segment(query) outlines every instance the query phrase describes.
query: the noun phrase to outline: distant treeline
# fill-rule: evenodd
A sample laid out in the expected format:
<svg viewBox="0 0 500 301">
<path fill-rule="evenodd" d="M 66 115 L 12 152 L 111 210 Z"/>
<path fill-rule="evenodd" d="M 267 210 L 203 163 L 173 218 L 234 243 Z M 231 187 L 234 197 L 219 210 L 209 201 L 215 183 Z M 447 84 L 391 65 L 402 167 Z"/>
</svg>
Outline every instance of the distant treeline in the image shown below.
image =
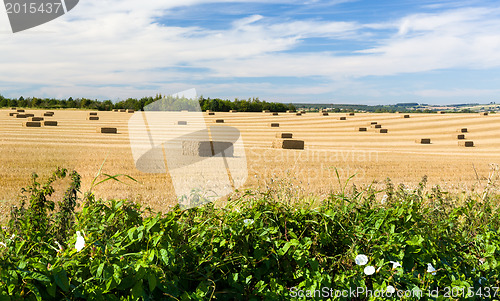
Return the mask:
<svg viewBox="0 0 500 301">
<path fill-rule="evenodd" d="M 89 109 L 103 111 L 109 111 L 115 109 L 133 109 L 137 111 L 143 110 L 144 107 L 164 98 L 159 94 L 154 97 L 144 97 L 139 99 L 131 98 L 122 101 L 114 102 L 107 100 L 102 101 L 83 98 L 78 98 L 74 99 L 71 97 L 67 99 L 43 98 L 32 97 L 26 98 L 21 96 L 17 99 L 13 98 L 6 98 L 0 95 L 0 107 L 16 107 L 31 108 L 54 109 L 76 108 L 81 109 Z M 228 100 L 224 100 L 217 98 L 212 99 L 201 96 L 198 100 L 202 111 L 209 110 L 222 112 L 226 112 L 231 110 L 235 110 L 243 112 L 259 112 L 263 110 L 269 110 L 273 112 L 283 112 L 296 109 L 293 104 L 287 104 L 262 101 L 257 98 L 253 98 L 246 100 L 235 99 L 234 101 Z"/>
</svg>

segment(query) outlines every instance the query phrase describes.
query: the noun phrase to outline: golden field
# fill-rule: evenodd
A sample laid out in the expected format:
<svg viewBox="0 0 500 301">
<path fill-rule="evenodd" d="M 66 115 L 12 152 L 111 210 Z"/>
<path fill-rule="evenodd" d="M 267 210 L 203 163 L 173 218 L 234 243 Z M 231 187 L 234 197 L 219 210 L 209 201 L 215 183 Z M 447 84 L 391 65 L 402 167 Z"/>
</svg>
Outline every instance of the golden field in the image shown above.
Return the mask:
<svg viewBox="0 0 500 301">
<path fill-rule="evenodd" d="M 382 187 L 386 178 L 391 178 L 392 182 L 414 185 L 426 174 L 430 184 L 438 184 L 449 190 L 471 190 L 477 185 L 484 185 L 490 171 L 490 163 L 500 163 L 500 115 L 481 116 L 477 114 L 410 114 L 411 118 L 402 118 L 403 114 L 389 114 L 357 113 L 346 120 L 339 120 L 343 113 L 331 113 L 327 116 L 322 116 L 318 113 L 307 113 L 299 117 L 292 113 L 280 113 L 277 117 L 267 113 L 217 113 L 213 117 L 203 113 L 207 125 L 215 125 L 215 119 L 225 119 L 224 125 L 238 128 L 243 136 L 248 167 L 248 179 L 244 187 L 261 187 L 279 179 L 287 179 L 299 190 L 320 195 L 339 188 L 335 167 L 343 181 L 352 175 L 357 175 L 349 182 L 360 186 L 372 184 Z M 128 121 L 133 114 L 114 112 L 98 112 L 99 121 L 87 120 L 88 111 L 66 110 L 50 110 L 56 113 L 44 120 L 58 120 L 58 127 L 31 128 L 21 126 L 27 119 L 9 117 L 10 110 L 0 110 L 0 197 L 2 201 L 0 210 L 5 218 L 10 206 L 20 193 L 21 188 L 28 184 L 31 173 L 36 172 L 44 179 L 58 166 L 76 170 L 83 176 L 82 191 L 87 191 L 94 176 L 106 158 L 102 172 L 110 174 L 127 174 L 138 180 L 139 184 L 123 178 L 129 185 L 109 181 L 95 188 L 97 196 L 107 198 L 128 198 L 150 206 L 154 209 L 163 210 L 176 202 L 169 174 L 145 174 L 136 169 L 132 155 L 128 132 Z M 282 132 L 293 133 L 293 139 L 305 140 L 305 150 L 284 150 L 271 148 L 275 135 Z M 457 129 L 467 128 L 466 139 L 474 142 L 474 147 L 458 146 Z M 103 134 L 95 132 L 98 126 L 116 127 L 119 134 Z M 389 132 L 380 134 L 370 127 L 370 122 L 376 122 Z M 432 144 L 416 144 L 415 139 L 431 138 Z M 42 116 L 46 110 L 34 110 L 26 109 L 26 113 Z M 368 127 L 366 132 L 356 131 L 357 127 Z M 270 123 L 280 123 L 279 128 L 271 127 Z"/>
</svg>

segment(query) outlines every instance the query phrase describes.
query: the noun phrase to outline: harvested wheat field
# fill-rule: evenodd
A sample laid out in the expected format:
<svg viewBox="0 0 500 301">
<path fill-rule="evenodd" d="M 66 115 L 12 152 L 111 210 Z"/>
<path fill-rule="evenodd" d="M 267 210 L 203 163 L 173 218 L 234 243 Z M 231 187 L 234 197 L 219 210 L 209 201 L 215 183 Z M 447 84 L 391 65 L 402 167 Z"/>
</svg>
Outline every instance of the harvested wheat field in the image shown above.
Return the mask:
<svg viewBox="0 0 500 301">
<path fill-rule="evenodd" d="M 327 193 L 333 189 L 338 190 L 337 169 L 343 182 L 353 174 L 357 174 L 350 182 L 357 185 L 382 185 L 388 176 L 395 183 L 417 184 L 423 176 L 427 175 L 430 184 L 439 184 L 450 190 L 471 189 L 480 182 L 485 183 L 490 170 L 489 163 L 500 163 L 500 115 L 492 114 L 486 117 L 475 114 L 414 114 L 408 119 L 396 114 L 357 113 L 346 120 L 338 120 L 346 113 L 331 113 L 327 116 L 284 114 L 274 116 L 268 113 L 223 113 L 217 112 L 216 116 L 200 113 L 182 113 L 182 119 L 165 121 L 166 125 L 171 126 L 181 120 L 191 124 L 190 114 L 202 114 L 208 126 L 232 126 L 240 130 L 244 141 L 248 170 L 248 178 L 244 187 L 262 186 L 278 179 L 286 179 L 296 185 L 297 190 L 318 194 Z M 57 122 L 57 126 L 23 127 L 23 120 L 9 115 L 10 110 L 5 109 L 0 112 L 0 147 L 2 155 L 0 159 L 0 189 L 1 211 L 4 217 L 22 188 L 26 186 L 30 175 L 34 172 L 45 178 L 58 166 L 76 170 L 83 176 L 82 191 L 86 191 L 99 168 L 104 161 L 103 172 L 110 174 L 127 174 L 138 180 L 139 184 L 123 178 L 128 185 L 109 181 L 95 188 L 97 195 L 109 198 L 128 198 L 161 210 L 176 203 L 170 176 L 164 173 L 149 174 L 138 171 L 135 167 L 129 142 L 128 121 L 133 114 L 117 112 L 99 112 L 99 120 L 87 120 L 88 111 L 65 110 L 55 110 L 53 115 L 44 119 Z M 293 133 L 293 139 L 304 140 L 304 150 L 272 148 L 273 142 L 282 132 Z M 474 142 L 474 147 L 464 147 L 457 144 L 457 129 L 467 128 L 467 138 Z M 374 122 L 382 125 L 388 132 L 382 135 L 373 129 L 361 132 L 353 130 Z M 117 128 L 117 134 L 109 135 L 96 132 L 99 127 Z M 44 116 L 45 111 L 26 109 L 26 113 L 39 117 Z M 424 138 L 431 138 L 431 144 L 419 144 L 414 141 Z M 270 123 L 279 123 L 279 128 L 270 128 Z M 223 124 L 216 124 L 216 119 L 224 120 Z"/>
</svg>

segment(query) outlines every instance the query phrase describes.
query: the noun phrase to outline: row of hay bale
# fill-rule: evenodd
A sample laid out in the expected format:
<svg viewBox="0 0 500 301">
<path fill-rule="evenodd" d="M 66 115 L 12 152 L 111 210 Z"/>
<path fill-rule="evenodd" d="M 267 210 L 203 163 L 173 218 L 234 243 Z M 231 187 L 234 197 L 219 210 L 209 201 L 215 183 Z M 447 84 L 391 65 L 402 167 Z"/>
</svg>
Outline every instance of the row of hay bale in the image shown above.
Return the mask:
<svg viewBox="0 0 500 301">
<path fill-rule="evenodd" d="M 44 117 L 36 117 L 35 114 L 31 113 L 26 113 L 24 109 L 22 109 L 10 108 L 17 111 L 9 113 L 9 116 L 16 118 L 28 118 L 28 121 L 22 123 L 23 128 L 24 127 L 33 127 L 52 126 L 56 126 L 58 125 L 57 121 L 51 120 L 45 120 L 44 116 L 45 117 L 53 117 L 54 113 L 55 112 L 48 111 L 43 114 Z"/>
<path fill-rule="evenodd" d="M 294 134 L 290 133 L 277 133 L 276 135 L 276 139 L 272 142 L 272 146 L 273 148 L 284 149 L 290 149 L 303 150 L 304 148 L 304 141 L 302 140 L 292 139 Z"/>
<path fill-rule="evenodd" d="M 111 111 L 116 112 L 120 112 L 133 113 L 136 111 L 132 109 L 114 109 Z"/>
<path fill-rule="evenodd" d="M 465 134 L 459 134 L 457 135 L 453 135 L 453 137 L 460 141 L 458 141 L 458 146 L 469 147 L 474 147 L 474 142 L 471 140 L 465 140 L 466 138 Z M 431 139 L 429 138 L 420 138 L 415 140 L 416 143 L 421 144 L 431 144 Z M 459 133 L 468 133 L 468 129 L 466 128 L 461 128 L 456 130 Z"/>
<path fill-rule="evenodd" d="M 369 123 L 370 128 L 374 129 L 376 131 L 374 132 L 383 133 L 388 133 L 388 129 L 382 128 L 382 125 L 380 124 L 378 124 L 378 122 L 373 121 Z M 355 131 L 361 132 L 365 132 L 369 129 L 366 127 L 358 127 L 354 129 L 356 130 Z"/>
</svg>

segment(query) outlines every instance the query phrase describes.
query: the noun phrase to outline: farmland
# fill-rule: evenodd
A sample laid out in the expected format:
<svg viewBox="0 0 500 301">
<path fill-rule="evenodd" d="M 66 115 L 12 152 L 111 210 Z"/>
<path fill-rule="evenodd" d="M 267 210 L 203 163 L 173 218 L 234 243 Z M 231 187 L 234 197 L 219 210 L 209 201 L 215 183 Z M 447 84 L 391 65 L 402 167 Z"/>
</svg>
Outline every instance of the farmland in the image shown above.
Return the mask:
<svg viewBox="0 0 500 301">
<path fill-rule="evenodd" d="M 266 185 L 273 181 L 285 179 L 305 194 L 323 195 L 338 188 L 336 168 L 342 181 L 355 174 L 350 183 L 362 186 L 374 183 L 381 186 L 387 177 L 395 183 L 404 183 L 410 186 L 417 184 L 424 175 L 428 176 L 429 184 L 438 184 L 450 191 L 472 190 L 477 185 L 485 184 L 491 168 L 490 163 L 500 163 L 500 115 L 481 116 L 477 114 L 411 114 L 410 118 L 403 118 L 401 114 L 390 114 L 358 113 L 343 120 L 338 119 L 346 114 L 336 113 L 321 117 L 319 113 L 307 113 L 301 116 L 290 113 L 280 113 L 277 117 L 267 113 L 222 113 L 217 112 L 213 115 L 203 114 L 207 125 L 215 124 L 215 119 L 224 119 L 224 125 L 236 127 L 242 132 L 248 165 L 248 179 L 244 187 L 249 188 Z M 165 210 L 167 206 L 175 204 L 172 183 L 168 174 L 148 174 L 138 171 L 135 167 L 129 142 L 128 121 L 133 114 L 116 112 L 98 112 L 99 120 L 88 120 L 88 111 L 66 110 L 55 110 L 54 116 L 45 120 L 58 120 L 58 126 L 34 128 L 21 126 L 26 119 L 9 117 L 10 110 L 1 110 L 0 115 L 0 161 L 0 187 L 1 212 L 6 213 L 33 171 L 45 177 L 58 166 L 77 170 L 82 176 L 82 189 L 86 190 L 104 160 L 103 172 L 110 174 L 127 174 L 138 180 L 138 183 L 124 180 L 129 185 L 108 182 L 95 188 L 96 194 L 105 198 L 127 198 L 160 210 Z M 293 133 L 293 139 L 305 140 L 305 150 L 286 150 L 270 148 L 277 132 Z M 457 129 L 467 128 L 466 139 L 474 141 L 474 147 L 458 146 Z M 96 127 L 117 127 L 118 134 L 96 133 Z M 369 125 L 375 121 L 389 132 L 381 134 Z M 417 144 L 415 139 L 430 138 L 432 144 Z M 38 116 L 43 115 L 44 110 L 25 110 Z M 368 127 L 366 132 L 356 131 L 360 127 Z M 279 127 L 271 127 L 270 123 L 279 123 Z"/>
</svg>

